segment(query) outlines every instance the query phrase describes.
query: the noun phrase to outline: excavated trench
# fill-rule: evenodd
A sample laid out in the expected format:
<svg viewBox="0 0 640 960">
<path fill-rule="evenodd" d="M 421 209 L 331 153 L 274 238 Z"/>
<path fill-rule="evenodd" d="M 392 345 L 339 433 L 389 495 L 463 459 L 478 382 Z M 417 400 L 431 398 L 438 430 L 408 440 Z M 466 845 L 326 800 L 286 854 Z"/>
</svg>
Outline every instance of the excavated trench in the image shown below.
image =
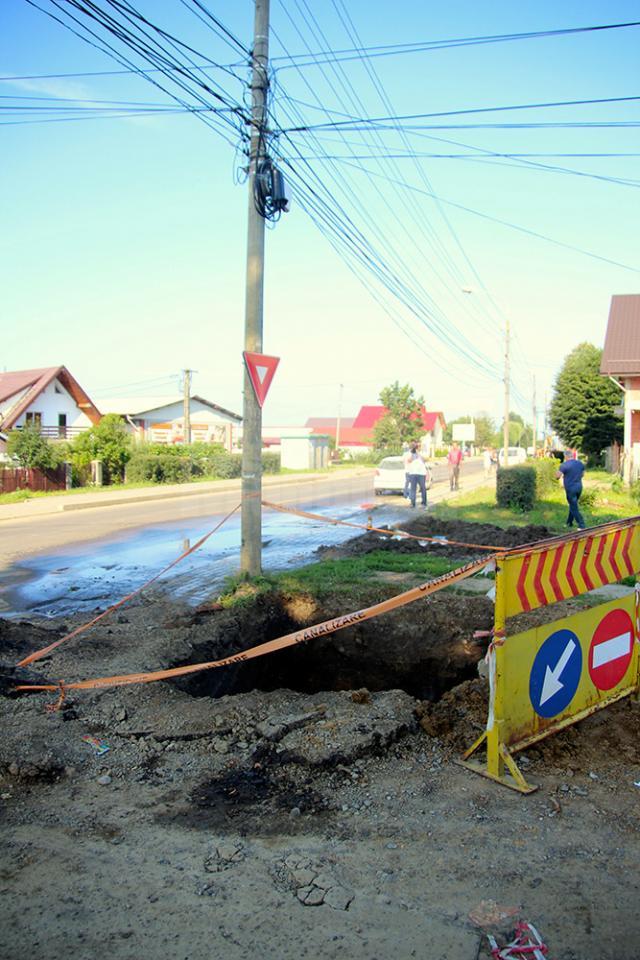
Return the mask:
<svg viewBox="0 0 640 960">
<path fill-rule="evenodd" d="M 477 663 L 485 655 L 487 640 L 474 640 L 474 631 L 488 631 L 492 625 L 493 605 L 486 597 L 433 596 L 380 617 L 263 657 L 177 679 L 175 684 L 194 697 L 214 697 L 285 688 L 304 693 L 366 689 L 370 691 L 401 689 L 418 699 L 436 701 L 454 686 L 477 675 Z M 311 600 L 270 597 L 268 601 L 257 601 L 249 610 L 194 626 L 189 639 L 192 651 L 189 657 L 170 664 L 178 666 L 226 657 L 253 646 L 318 623 L 342 612 L 333 605 L 331 612 L 318 606 Z"/>
</svg>

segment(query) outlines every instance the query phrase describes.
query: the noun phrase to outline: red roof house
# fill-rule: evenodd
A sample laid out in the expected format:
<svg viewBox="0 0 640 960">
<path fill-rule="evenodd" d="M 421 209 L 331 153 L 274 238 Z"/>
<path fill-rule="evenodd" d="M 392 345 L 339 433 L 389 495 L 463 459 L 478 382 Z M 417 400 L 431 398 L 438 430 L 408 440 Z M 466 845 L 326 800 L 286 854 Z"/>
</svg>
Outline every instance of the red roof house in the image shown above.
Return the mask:
<svg viewBox="0 0 640 960">
<path fill-rule="evenodd" d="M 101 414 L 81 386 L 64 366 L 0 373 L 0 430 L 5 434 L 10 430 L 29 425 L 36 426 L 45 437 L 62 438 L 74 435 L 100 421 Z"/>
<path fill-rule="evenodd" d="M 381 417 L 388 411 L 386 407 L 379 405 L 366 405 L 361 407 L 360 411 L 354 419 L 344 418 L 340 419 L 339 444 L 341 448 L 361 447 L 370 448 L 373 444 L 374 428 Z M 424 443 L 431 455 L 442 443 L 442 436 L 446 423 L 441 411 L 428 412 L 423 406 L 422 411 L 422 420 L 424 427 Z M 308 418 L 306 427 L 311 427 L 314 433 L 324 433 L 336 439 L 337 425 L 337 418 Z"/>
</svg>

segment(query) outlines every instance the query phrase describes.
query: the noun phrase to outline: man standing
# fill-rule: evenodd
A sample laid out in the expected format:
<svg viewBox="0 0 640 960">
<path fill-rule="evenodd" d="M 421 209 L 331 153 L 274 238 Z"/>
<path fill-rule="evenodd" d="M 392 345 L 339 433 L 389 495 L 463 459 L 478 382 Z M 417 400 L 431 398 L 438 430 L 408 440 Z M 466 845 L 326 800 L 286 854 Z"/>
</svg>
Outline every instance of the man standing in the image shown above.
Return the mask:
<svg viewBox="0 0 640 960">
<path fill-rule="evenodd" d="M 426 480 L 427 472 L 426 464 L 418 451 L 418 445 L 412 442 L 410 450 L 411 458 L 408 467 L 408 473 L 410 485 L 410 496 L 411 506 L 415 509 L 417 491 L 420 490 L 422 507 L 427 508 Z"/>
<path fill-rule="evenodd" d="M 460 466 L 462 459 L 462 452 L 457 442 L 454 442 L 448 454 L 447 458 L 450 487 L 450 491 L 459 490 L 459 482 Z"/>
<path fill-rule="evenodd" d="M 559 468 L 556 475 L 558 479 L 562 477 L 567 501 L 569 506 L 569 512 L 566 526 L 572 527 L 574 519 L 580 529 L 585 529 L 585 523 L 577 503 L 582 493 L 582 479 L 585 469 L 584 464 L 578 459 L 565 459 Z"/>
</svg>

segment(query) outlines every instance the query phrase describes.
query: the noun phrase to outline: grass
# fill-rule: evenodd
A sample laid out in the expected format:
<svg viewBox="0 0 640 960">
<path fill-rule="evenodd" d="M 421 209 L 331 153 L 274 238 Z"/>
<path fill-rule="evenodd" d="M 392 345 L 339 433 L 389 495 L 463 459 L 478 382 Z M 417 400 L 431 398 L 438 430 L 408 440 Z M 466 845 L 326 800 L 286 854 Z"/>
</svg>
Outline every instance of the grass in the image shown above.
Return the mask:
<svg viewBox="0 0 640 960">
<path fill-rule="evenodd" d="M 434 515 L 441 519 L 493 524 L 500 527 L 531 525 L 543 525 L 554 531 L 561 532 L 565 529 L 568 509 L 563 488 L 559 485 L 537 502 L 531 511 L 523 512 L 497 507 L 495 500 L 495 486 L 476 488 L 469 493 L 459 495 L 453 502 L 443 501 L 435 506 Z M 579 506 L 588 526 L 640 514 L 640 506 L 627 492 L 614 490 L 615 477 L 603 471 L 596 470 L 585 473 L 585 492 Z"/>
<path fill-rule="evenodd" d="M 330 596 L 353 594 L 354 587 L 376 584 L 375 573 L 400 573 L 425 581 L 441 575 L 459 566 L 460 561 L 424 554 L 407 554 L 375 551 L 362 556 L 320 561 L 297 569 L 259 577 L 247 582 L 240 577 L 228 578 L 220 602 L 225 607 L 232 607 L 251 602 L 259 595 L 274 592 L 297 595 L 308 593 L 319 599 Z"/>
</svg>

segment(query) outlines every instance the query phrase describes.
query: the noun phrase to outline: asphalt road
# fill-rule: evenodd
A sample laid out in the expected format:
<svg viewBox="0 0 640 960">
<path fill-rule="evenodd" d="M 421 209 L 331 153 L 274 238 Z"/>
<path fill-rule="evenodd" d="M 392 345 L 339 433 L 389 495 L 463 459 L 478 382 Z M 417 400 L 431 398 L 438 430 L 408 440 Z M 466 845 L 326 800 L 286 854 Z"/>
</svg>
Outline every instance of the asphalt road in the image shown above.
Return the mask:
<svg viewBox="0 0 640 960">
<path fill-rule="evenodd" d="M 225 489 L 209 489 L 199 495 L 86 508 L 67 512 L 49 512 L 0 523 L 3 551 L 0 567 L 0 615 L 61 616 L 103 608 L 159 572 L 240 504 L 239 484 L 225 484 Z M 325 519 L 313 520 L 264 508 L 262 528 L 264 570 L 275 571 L 310 562 L 318 546 L 337 544 L 359 533 L 357 528 L 329 522 L 333 518 L 364 526 L 370 513 L 378 526 L 401 526 L 411 508 L 401 495 L 377 497 L 373 494 L 372 471 L 289 478 L 287 482 L 271 481 L 263 490 L 264 500 L 320 514 Z M 236 511 L 202 547 L 168 572 L 162 581 L 170 582 L 173 595 L 193 604 L 200 601 L 238 569 L 240 541 L 240 512 Z M 429 497 L 430 504 L 450 495 L 445 470 L 439 466 Z M 468 488 L 482 483 L 482 473 L 477 463 L 468 464 L 465 479 Z"/>
<path fill-rule="evenodd" d="M 112 538 L 120 532 L 198 518 L 203 518 L 203 531 L 211 521 L 223 516 L 238 505 L 240 497 L 239 483 L 237 489 L 214 491 L 208 490 L 201 495 L 162 500 L 120 504 L 2 521 L 0 525 L 1 550 L 0 571 L 35 554 L 46 553 L 65 546 Z M 404 506 L 405 502 L 398 497 L 374 498 L 372 484 L 373 469 L 370 474 L 358 475 L 351 473 L 327 475 L 312 479 L 304 478 L 294 483 L 274 483 L 263 488 L 263 497 L 279 504 L 309 509 L 315 505 L 327 506 L 333 501 L 343 504 L 350 500 L 355 506 L 367 500 L 379 504 L 386 502 Z M 433 488 L 429 493 L 429 502 L 436 502 L 448 494 L 446 466 L 436 465 Z M 464 464 L 460 482 L 463 490 L 467 479 L 475 486 L 482 475 L 481 461 L 475 460 Z"/>
</svg>

